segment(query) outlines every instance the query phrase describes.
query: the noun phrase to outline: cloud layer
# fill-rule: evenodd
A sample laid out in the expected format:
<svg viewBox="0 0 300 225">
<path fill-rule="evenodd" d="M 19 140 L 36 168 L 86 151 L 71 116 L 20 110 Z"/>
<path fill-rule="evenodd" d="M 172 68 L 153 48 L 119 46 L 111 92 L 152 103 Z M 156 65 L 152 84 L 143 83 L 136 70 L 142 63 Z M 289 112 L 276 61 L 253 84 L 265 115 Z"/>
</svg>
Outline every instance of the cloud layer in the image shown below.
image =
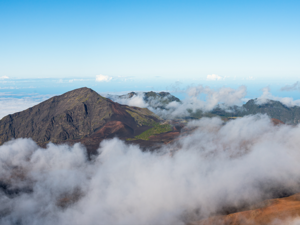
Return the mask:
<svg viewBox="0 0 300 225">
<path fill-rule="evenodd" d="M 241 118 L 223 125 L 223 121 L 217 118 L 206 118 L 192 122 L 187 126 L 197 128 L 191 135 L 182 138 L 172 146 L 162 148 L 157 153 L 143 152 L 136 146 L 128 145 L 117 139 L 103 141 L 98 149 L 99 155 L 88 162 L 83 145 L 76 144 L 72 146 L 48 144 L 47 149 L 40 149 L 31 139 L 21 139 L 10 141 L 0 147 L 0 173 L 1 187 L 0 224 L 6 224 L 106 224 L 183 224 L 213 215 L 227 207 L 237 207 L 246 203 L 253 203 L 283 192 L 298 192 L 300 179 L 299 126 L 293 127 L 285 125 L 274 126 L 268 117 L 260 115 Z"/>
<path fill-rule="evenodd" d="M 1 93 L 4 95 L 0 96 L 0 119 L 1 119 L 9 114 L 11 114 L 28 109 L 29 108 L 36 105 L 41 102 L 49 98 L 49 95 L 37 95 L 27 96 L 20 98 L 16 98 L 19 96 L 8 95 L 10 94 L 5 95 L 5 93 Z"/>
</svg>

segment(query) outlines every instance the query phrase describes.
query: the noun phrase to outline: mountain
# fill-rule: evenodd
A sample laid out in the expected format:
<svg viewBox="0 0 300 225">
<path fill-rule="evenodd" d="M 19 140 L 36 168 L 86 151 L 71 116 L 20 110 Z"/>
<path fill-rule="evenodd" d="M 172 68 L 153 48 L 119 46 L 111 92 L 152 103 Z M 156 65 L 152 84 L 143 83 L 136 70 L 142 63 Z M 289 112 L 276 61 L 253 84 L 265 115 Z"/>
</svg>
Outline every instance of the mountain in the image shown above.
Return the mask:
<svg viewBox="0 0 300 225">
<path fill-rule="evenodd" d="M 94 151 L 98 148 L 100 140 L 117 136 L 122 139 L 133 138 L 138 135 L 151 128 L 160 126 L 161 119 L 146 108 L 131 107 L 113 102 L 112 100 L 103 97 L 94 91 L 88 88 L 80 88 L 49 99 L 35 106 L 28 109 L 5 117 L 0 120 L 0 145 L 9 140 L 15 138 L 31 138 L 41 146 L 45 146 L 48 142 L 59 143 L 73 143 L 80 142 L 86 145 L 89 151 Z"/>
<path fill-rule="evenodd" d="M 238 117 L 242 117 L 247 115 L 262 114 L 267 114 L 271 118 L 276 119 L 284 123 L 294 125 L 300 123 L 300 107 L 297 106 L 289 107 L 285 105 L 278 101 L 270 100 L 263 104 L 257 104 L 256 99 L 252 99 L 240 107 L 236 106 L 231 107 L 226 109 L 224 109 L 219 106 L 209 112 L 205 112 L 205 113 L 200 110 L 190 113 L 191 117 L 197 119 L 206 116 L 211 117 L 215 116 L 219 116 L 225 119 L 229 119 Z"/>
<path fill-rule="evenodd" d="M 289 107 L 283 104 L 279 101 L 269 100 L 262 104 L 257 104 L 257 99 L 251 99 L 246 103 L 241 106 L 233 106 L 224 108 L 222 105 L 219 105 L 211 111 L 207 112 L 204 112 L 200 110 L 192 111 L 191 109 L 187 109 L 188 115 L 183 118 L 176 118 L 179 119 L 198 119 L 202 117 L 210 117 L 219 116 L 225 120 L 248 115 L 252 115 L 260 113 L 263 114 L 267 114 L 271 118 L 276 119 L 284 123 L 294 125 L 300 123 L 300 107 L 297 106 Z M 141 93 L 133 92 L 123 95 L 108 95 L 108 99 L 109 98 L 115 101 L 125 102 L 123 101 L 125 100 L 131 99 L 137 96 L 141 96 L 146 103 L 152 108 L 159 109 L 167 109 L 166 107 L 169 103 L 174 102 L 181 102 L 179 99 L 167 92 L 152 92 L 143 92 Z"/>
<path fill-rule="evenodd" d="M 165 108 L 169 103 L 174 101 L 176 102 L 180 102 L 180 100 L 176 97 L 172 95 L 168 92 L 155 92 L 151 91 L 149 92 L 139 92 L 141 93 L 135 92 L 131 92 L 127 94 L 123 95 L 108 95 L 107 97 L 114 101 L 129 99 L 131 99 L 134 97 L 140 96 L 143 98 L 144 102 L 148 104 L 151 107 L 157 109 L 155 108 L 165 109 Z"/>
</svg>

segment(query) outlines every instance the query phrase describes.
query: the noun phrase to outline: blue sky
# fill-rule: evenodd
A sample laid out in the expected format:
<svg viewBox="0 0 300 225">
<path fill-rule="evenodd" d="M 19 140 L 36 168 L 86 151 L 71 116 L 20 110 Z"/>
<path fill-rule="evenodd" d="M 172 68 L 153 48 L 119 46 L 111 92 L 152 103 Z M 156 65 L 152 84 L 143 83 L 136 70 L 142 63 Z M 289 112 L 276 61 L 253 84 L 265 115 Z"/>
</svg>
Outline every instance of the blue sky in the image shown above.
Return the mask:
<svg viewBox="0 0 300 225">
<path fill-rule="evenodd" d="M 18 1 L 0 0 L 0 63 L 0 91 L 15 92 L 21 88 L 27 92 L 51 94 L 59 94 L 77 87 L 86 86 L 105 92 L 140 90 L 167 90 L 179 82 L 183 88 L 192 85 L 202 84 L 214 87 L 247 85 L 251 97 L 258 93 L 262 87 L 269 86 L 276 92 L 282 86 L 299 81 L 300 71 L 299 61 L 300 57 L 300 31 L 299 27 L 300 15 L 300 1 L 182 1 L 54 1 Z M 103 82 L 95 82 L 96 75 L 106 75 L 110 79 Z M 218 77 L 214 80 L 207 80 L 208 74 Z M 299 97 L 297 92 L 287 94 Z M 285 94 L 278 92 L 279 96 Z"/>
</svg>

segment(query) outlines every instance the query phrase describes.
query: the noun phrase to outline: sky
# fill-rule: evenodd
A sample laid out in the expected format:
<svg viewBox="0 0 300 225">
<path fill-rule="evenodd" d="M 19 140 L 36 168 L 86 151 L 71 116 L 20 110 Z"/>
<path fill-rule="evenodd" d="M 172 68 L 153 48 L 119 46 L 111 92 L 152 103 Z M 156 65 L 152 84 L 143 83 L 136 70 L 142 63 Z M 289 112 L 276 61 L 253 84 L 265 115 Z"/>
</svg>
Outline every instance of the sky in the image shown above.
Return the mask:
<svg viewBox="0 0 300 225">
<path fill-rule="evenodd" d="M 273 93 L 279 96 L 288 96 L 300 99 L 299 91 L 287 92 L 280 91 L 282 87 L 295 84 L 299 80 L 300 72 L 299 60 L 300 56 L 299 1 L 175 1 L 80 1 L 76 0 L 68 1 L 45 0 L 41 1 L 18 1 L 0 0 L 0 93 L 18 95 L 22 93 L 29 94 L 57 95 L 85 85 L 99 92 L 159 91 L 165 90 L 170 91 L 187 88 L 194 85 L 206 85 L 212 88 L 247 86 L 247 97 L 252 98 L 260 95 L 263 87 L 269 87 Z"/>
</svg>

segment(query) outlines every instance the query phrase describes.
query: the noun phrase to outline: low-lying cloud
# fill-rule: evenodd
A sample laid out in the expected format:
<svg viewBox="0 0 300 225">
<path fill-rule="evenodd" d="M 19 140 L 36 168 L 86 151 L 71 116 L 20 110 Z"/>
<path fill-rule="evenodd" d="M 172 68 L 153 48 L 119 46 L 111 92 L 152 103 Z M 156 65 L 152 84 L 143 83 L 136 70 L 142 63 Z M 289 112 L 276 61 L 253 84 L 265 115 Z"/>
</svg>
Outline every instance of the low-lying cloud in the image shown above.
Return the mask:
<svg viewBox="0 0 300 225">
<path fill-rule="evenodd" d="M 227 109 L 232 106 L 237 105 L 241 105 L 243 102 L 243 100 L 247 93 L 247 89 L 245 86 L 241 86 L 237 89 L 227 88 L 226 87 L 216 90 L 200 85 L 195 87 L 191 87 L 187 89 L 187 97 L 181 103 L 175 102 L 171 102 L 167 107 L 168 111 L 157 110 L 155 112 L 161 115 L 167 115 L 172 117 L 183 116 L 189 116 L 188 110 L 191 112 L 195 112 L 199 110 L 206 112 L 210 111 L 217 107 L 219 107 L 223 109 Z"/>
<path fill-rule="evenodd" d="M 99 155 L 88 162 L 85 147 L 77 143 L 73 146 L 48 144 L 47 149 L 40 148 L 31 139 L 17 139 L 0 146 L 0 200 L 0 223 L 5 225 L 16 224 L 117 224 L 176 224 L 181 225 L 213 215 L 229 207 L 238 207 L 246 203 L 251 204 L 284 192 L 299 192 L 300 168 L 299 138 L 300 128 L 286 125 L 274 126 L 268 117 L 263 115 L 255 115 L 230 121 L 224 125 L 222 120 L 215 118 L 206 118 L 188 123 L 188 127 L 196 129 L 190 136 L 181 137 L 178 142 L 154 152 L 142 152 L 136 145 L 128 145 L 117 139 L 103 141 L 98 149 Z"/>
<path fill-rule="evenodd" d="M 137 92 L 135 96 L 134 94 L 131 98 L 127 97 L 120 97 L 119 95 L 115 95 L 107 94 L 106 97 L 110 98 L 112 100 L 121 104 L 127 105 L 130 106 L 139 107 L 144 108 L 149 107 L 149 104 L 145 102 L 144 97 L 144 93 L 142 92 Z M 125 96 L 127 95 L 122 95 Z"/>
<path fill-rule="evenodd" d="M 272 100 L 278 101 L 285 105 L 289 107 L 298 106 L 300 106 L 300 100 L 294 100 L 293 98 L 287 97 L 277 97 L 272 95 L 269 87 L 266 87 L 262 89 L 263 93 L 258 99 L 257 97 L 256 103 L 259 104 L 265 104 Z"/>
<path fill-rule="evenodd" d="M 122 104 L 139 107 L 146 107 L 155 113 L 163 118 L 169 118 L 189 116 L 190 115 L 189 111 L 196 112 L 198 109 L 205 112 L 210 111 L 217 107 L 221 107 L 223 109 L 227 109 L 232 106 L 237 105 L 241 105 L 243 102 L 243 100 L 247 93 L 247 88 L 244 86 L 240 86 L 239 88 L 235 89 L 225 87 L 215 90 L 211 88 L 206 86 L 198 85 L 200 86 L 189 87 L 186 92 L 187 97 L 179 102 L 173 101 L 166 105 L 165 105 L 163 109 L 157 106 L 161 106 L 164 98 L 160 99 L 152 98 L 148 98 L 148 102 L 145 102 L 144 97 L 144 93 L 139 93 L 130 98 L 119 97 L 114 95 L 109 96 L 112 100 Z M 166 96 L 165 100 L 167 100 L 168 96 Z"/>
<path fill-rule="evenodd" d="M 0 95 L 0 119 L 1 119 L 9 114 L 13 114 L 17 112 L 25 110 L 36 105 L 45 100 L 49 98 L 49 95 L 37 95 L 27 96 L 20 98 L 16 98 L 18 97 L 8 94 L 6 95 Z"/>
</svg>

